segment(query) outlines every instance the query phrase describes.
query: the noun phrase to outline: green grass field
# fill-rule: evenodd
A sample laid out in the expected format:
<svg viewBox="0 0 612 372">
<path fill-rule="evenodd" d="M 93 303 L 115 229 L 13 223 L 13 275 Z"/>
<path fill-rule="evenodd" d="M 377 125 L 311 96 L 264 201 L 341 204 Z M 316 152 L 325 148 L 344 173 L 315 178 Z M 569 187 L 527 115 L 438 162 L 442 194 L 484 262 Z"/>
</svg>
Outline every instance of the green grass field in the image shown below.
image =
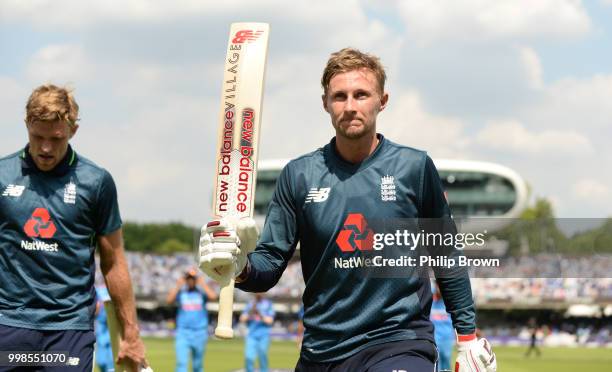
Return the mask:
<svg viewBox="0 0 612 372">
<path fill-rule="evenodd" d="M 526 349 L 521 347 L 494 347 L 498 360 L 498 371 L 503 372 L 598 372 L 612 371 L 612 349 L 570 348 L 542 348 L 542 357 L 533 357 L 526 359 L 523 355 Z M 208 343 L 205 359 L 205 372 L 222 372 L 235 370 L 243 368 L 243 340 L 224 341 L 212 340 Z M 150 338 L 145 340 L 149 361 L 156 372 L 169 372 L 174 370 L 175 357 L 174 352 L 174 344 L 172 339 L 158 339 Z M 298 351 L 294 342 L 273 342 L 270 349 L 270 368 L 276 368 L 293 370 L 298 357 Z"/>
</svg>

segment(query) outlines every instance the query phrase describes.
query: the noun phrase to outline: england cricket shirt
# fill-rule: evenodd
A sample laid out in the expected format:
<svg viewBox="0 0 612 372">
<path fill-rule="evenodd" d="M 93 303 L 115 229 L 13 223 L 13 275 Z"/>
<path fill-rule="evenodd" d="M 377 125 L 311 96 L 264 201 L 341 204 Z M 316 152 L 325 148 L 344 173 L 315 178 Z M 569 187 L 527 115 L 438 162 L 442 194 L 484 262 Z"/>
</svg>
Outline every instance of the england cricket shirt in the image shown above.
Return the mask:
<svg viewBox="0 0 612 372">
<path fill-rule="evenodd" d="M 303 295 L 305 331 L 301 355 L 309 361 L 322 362 L 342 360 L 370 346 L 392 341 L 419 339 L 433 342 L 433 328 L 428 316 L 432 299 L 429 279 L 415 274 L 415 270 L 403 262 L 389 259 L 383 263 L 393 266 L 390 271 L 376 271 L 382 262 L 371 253 L 395 252 L 395 247 L 372 250 L 372 235 L 382 224 L 399 219 L 451 217 L 436 168 L 427 153 L 393 143 L 379 134 L 379 144 L 370 156 L 358 164 L 348 163 L 337 154 L 334 139 L 326 146 L 290 162 L 283 170 L 277 181 L 275 192 L 270 204 L 263 230 L 255 252 L 249 255 L 251 270 L 248 278 L 236 287 L 249 291 L 262 292 L 276 285 L 299 242 L 302 268 L 306 287 Z M 455 327 L 461 333 L 472 333 L 475 329 L 474 309 L 468 274 L 438 279 Z M 370 271 L 366 260 L 369 256 L 371 266 L 375 268 Z"/>
<path fill-rule="evenodd" d="M 25 146 L 24 150 L 0 159 L 0 324 L 17 327 L 44 330 L 92 330 L 95 307 L 94 270 L 94 252 L 97 237 L 116 231 L 121 225 L 115 184 L 110 174 L 84 157 L 77 155 L 70 146 L 65 157 L 56 168 L 48 172 L 38 171 Z"/>
</svg>

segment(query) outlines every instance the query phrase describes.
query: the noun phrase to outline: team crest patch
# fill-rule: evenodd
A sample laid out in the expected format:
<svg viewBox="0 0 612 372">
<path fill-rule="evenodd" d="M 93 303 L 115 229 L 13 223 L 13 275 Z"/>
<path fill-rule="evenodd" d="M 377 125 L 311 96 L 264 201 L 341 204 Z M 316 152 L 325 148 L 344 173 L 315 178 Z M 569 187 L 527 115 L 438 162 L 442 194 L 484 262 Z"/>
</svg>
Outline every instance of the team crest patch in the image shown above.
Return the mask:
<svg viewBox="0 0 612 372">
<path fill-rule="evenodd" d="M 64 190 L 64 198 L 63 196 L 64 203 L 69 204 L 75 204 L 76 202 L 76 184 L 75 184 L 71 181 L 65 185 Z"/>
<path fill-rule="evenodd" d="M 382 177 L 381 178 L 380 190 L 381 196 L 381 201 L 396 201 L 396 187 L 394 181 L 394 176 L 387 175 Z"/>
</svg>

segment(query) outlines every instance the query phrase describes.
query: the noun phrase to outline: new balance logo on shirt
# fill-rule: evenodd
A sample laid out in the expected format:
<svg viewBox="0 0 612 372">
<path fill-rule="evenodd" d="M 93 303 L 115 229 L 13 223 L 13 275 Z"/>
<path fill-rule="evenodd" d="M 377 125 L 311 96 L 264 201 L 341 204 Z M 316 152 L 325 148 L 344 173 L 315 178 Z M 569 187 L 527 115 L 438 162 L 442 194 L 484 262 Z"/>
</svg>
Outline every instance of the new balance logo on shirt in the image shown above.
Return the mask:
<svg viewBox="0 0 612 372">
<path fill-rule="evenodd" d="M 331 188 L 327 187 L 329 188 L 311 188 L 306 198 L 305 203 L 305 204 L 313 202 L 318 203 L 326 201 L 328 199 Z"/>
<path fill-rule="evenodd" d="M 22 194 L 26 186 L 9 184 L 3 192 L 2 195 L 3 196 L 20 197 Z"/>
</svg>

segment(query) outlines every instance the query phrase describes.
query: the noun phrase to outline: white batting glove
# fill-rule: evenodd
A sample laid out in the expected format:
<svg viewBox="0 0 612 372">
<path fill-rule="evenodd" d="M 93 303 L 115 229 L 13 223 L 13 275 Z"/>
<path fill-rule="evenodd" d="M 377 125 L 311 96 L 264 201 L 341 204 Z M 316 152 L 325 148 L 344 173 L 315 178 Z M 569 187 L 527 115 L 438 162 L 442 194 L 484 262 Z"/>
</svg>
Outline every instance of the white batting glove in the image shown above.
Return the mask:
<svg viewBox="0 0 612 372">
<path fill-rule="evenodd" d="M 199 248 L 199 266 L 201 270 L 218 283 L 224 284 L 229 278 L 237 276 L 242 272 L 248 260 L 246 255 L 254 250 L 258 237 L 258 233 L 255 221 L 251 218 L 244 218 L 234 222 L 228 219 L 213 221 L 202 227 Z"/>
<path fill-rule="evenodd" d="M 495 354 L 493 352 L 489 343 L 485 338 L 477 339 L 476 334 L 472 335 L 458 335 L 457 350 L 457 356 L 455 366 L 455 372 L 496 372 L 497 367 Z"/>
</svg>

